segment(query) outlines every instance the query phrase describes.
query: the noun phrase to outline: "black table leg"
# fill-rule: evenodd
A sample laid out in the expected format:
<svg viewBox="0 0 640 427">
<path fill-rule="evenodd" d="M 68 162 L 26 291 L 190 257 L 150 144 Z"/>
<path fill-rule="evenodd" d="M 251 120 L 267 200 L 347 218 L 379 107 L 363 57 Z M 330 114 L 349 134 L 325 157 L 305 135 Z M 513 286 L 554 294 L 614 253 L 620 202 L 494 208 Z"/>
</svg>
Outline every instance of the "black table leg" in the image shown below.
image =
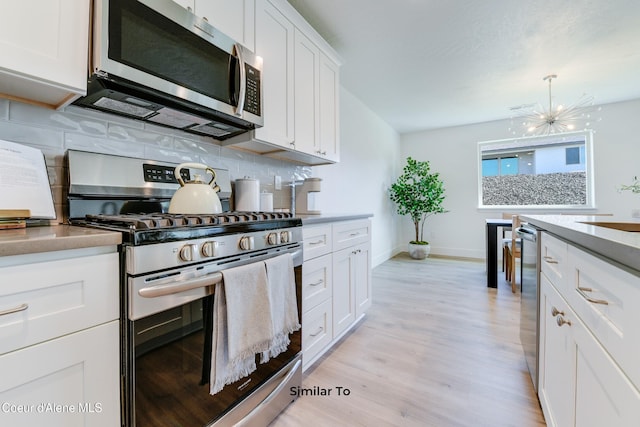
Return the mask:
<svg viewBox="0 0 640 427">
<path fill-rule="evenodd" d="M 486 255 L 487 267 L 487 287 L 493 288 L 497 288 L 497 231 L 498 225 L 491 223 L 487 223 L 486 230 L 487 251 Z"/>
</svg>

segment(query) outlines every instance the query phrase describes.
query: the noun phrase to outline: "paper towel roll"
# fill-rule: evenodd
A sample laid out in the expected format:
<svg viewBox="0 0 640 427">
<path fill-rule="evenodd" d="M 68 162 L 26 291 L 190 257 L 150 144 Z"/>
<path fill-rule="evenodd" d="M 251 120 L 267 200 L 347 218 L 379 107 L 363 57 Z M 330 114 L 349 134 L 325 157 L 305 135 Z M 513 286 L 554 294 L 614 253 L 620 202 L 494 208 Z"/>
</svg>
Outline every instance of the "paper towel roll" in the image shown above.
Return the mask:
<svg viewBox="0 0 640 427">
<path fill-rule="evenodd" d="M 235 211 L 251 211 L 255 212 L 260 210 L 260 194 L 259 190 L 260 186 L 259 180 L 249 178 L 235 179 Z"/>
<path fill-rule="evenodd" d="M 260 210 L 263 212 L 272 212 L 273 210 L 273 193 L 268 193 L 264 192 L 260 194 Z"/>
</svg>

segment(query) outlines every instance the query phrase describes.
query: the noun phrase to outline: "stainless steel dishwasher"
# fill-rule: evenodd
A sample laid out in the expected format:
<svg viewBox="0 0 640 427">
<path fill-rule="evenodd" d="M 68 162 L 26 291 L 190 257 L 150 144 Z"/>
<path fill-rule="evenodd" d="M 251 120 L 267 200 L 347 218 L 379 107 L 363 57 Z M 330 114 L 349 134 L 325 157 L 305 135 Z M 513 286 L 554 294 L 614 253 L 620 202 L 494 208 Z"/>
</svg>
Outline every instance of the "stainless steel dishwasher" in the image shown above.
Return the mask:
<svg viewBox="0 0 640 427">
<path fill-rule="evenodd" d="M 520 338 L 524 352 L 526 361 L 532 380 L 534 388 L 537 393 L 538 385 L 538 362 L 539 350 L 538 346 L 539 328 L 538 310 L 539 305 L 540 243 L 540 230 L 532 225 L 525 223 L 515 230 L 517 237 L 521 239 L 522 244 L 521 257 L 522 274 L 521 281 L 521 303 L 520 326 Z"/>
</svg>

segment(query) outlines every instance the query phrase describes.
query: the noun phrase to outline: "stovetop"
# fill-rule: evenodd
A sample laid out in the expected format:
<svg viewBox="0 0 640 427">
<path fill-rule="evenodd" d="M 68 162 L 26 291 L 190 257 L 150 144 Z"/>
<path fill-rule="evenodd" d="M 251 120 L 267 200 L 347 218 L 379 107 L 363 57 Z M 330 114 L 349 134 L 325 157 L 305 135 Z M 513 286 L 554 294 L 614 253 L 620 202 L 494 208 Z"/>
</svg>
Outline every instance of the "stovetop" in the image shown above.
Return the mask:
<svg viewBox="0 0 640 427">
<path fill-rule="evenodd" d="M 84 218 L 87 225 L 104 225 L 116 227 L 121 227 L 125 230 L 138 230 L 159 229 L 189 227 L 206 227 L 214 225 L 227 224 L 236 224 L 260 221 L 286 219 L 292 219 L 292 214 L 283 212 L 227 212 L 216 214 L 173 214 L 165 213 L 131 214 L 107 215 L 103 214 L 97 215 L 88 215 Z"/>
<path fill-rule="evenodd" d="M 281 212 L 226 212 L 218 214 L 170 214 L 166 213 L 99 215 L 87 215 L 83 218 L 70 219 L 71 224 L 123 232 L 123 243 L 131 245 L 140 245 L 234 234 L 241 234 L 256 231 L 263 231 L 302 226 L 301 219 L 293 217 L 291 213 Z"/>
</svg>

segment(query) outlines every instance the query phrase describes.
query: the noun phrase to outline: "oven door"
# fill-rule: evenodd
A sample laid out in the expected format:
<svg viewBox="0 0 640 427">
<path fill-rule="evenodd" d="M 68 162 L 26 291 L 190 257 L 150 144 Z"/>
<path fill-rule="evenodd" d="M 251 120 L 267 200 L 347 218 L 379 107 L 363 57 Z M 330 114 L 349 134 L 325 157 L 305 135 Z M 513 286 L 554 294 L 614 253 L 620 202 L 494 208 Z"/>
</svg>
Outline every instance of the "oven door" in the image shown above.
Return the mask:
<svg viewBox="0 0 640 427">
<path fill-rule="evenodd" d="M 210 385 L 202 383 L 209 375 L 205 361 L 205 341 L 207 337 L 204 318 L 212 305 L 214 283 L 219 280 L 217 274 L 212 273 L 195 280 L 180 283 L 178 289 L 164 283 L 150 288 L 142 277 L 128 278 L 130 290 L 139 295 L 142 288 L 145 299 L 159 301 L 161 310 L 148 315 L 149 309 L 145 307 L 144 317 L 136 315 L 134 310 L 129 309 L 130 318 L 126 321 L 126 341 L 123 346 L 126 363 L 126 425 L 140 427 L 229 425 L 239 423 L 243 425 L 265 425 L 296 397 L 289 394 L 290 387 L 301 386 L 301 335 L 300 330 L 291 335 L 291 343 L 286 351 L 264 364 L 256 363 L 257 369 L 252 374 L 224 387 L 222 391 L 212 396 L 209 392 Z M 298 313 L 300 313 L 301 267 L 297 266 L 295 270 Z M 156 276 L 172 277 L 171 271 Z"/>
</svg>

